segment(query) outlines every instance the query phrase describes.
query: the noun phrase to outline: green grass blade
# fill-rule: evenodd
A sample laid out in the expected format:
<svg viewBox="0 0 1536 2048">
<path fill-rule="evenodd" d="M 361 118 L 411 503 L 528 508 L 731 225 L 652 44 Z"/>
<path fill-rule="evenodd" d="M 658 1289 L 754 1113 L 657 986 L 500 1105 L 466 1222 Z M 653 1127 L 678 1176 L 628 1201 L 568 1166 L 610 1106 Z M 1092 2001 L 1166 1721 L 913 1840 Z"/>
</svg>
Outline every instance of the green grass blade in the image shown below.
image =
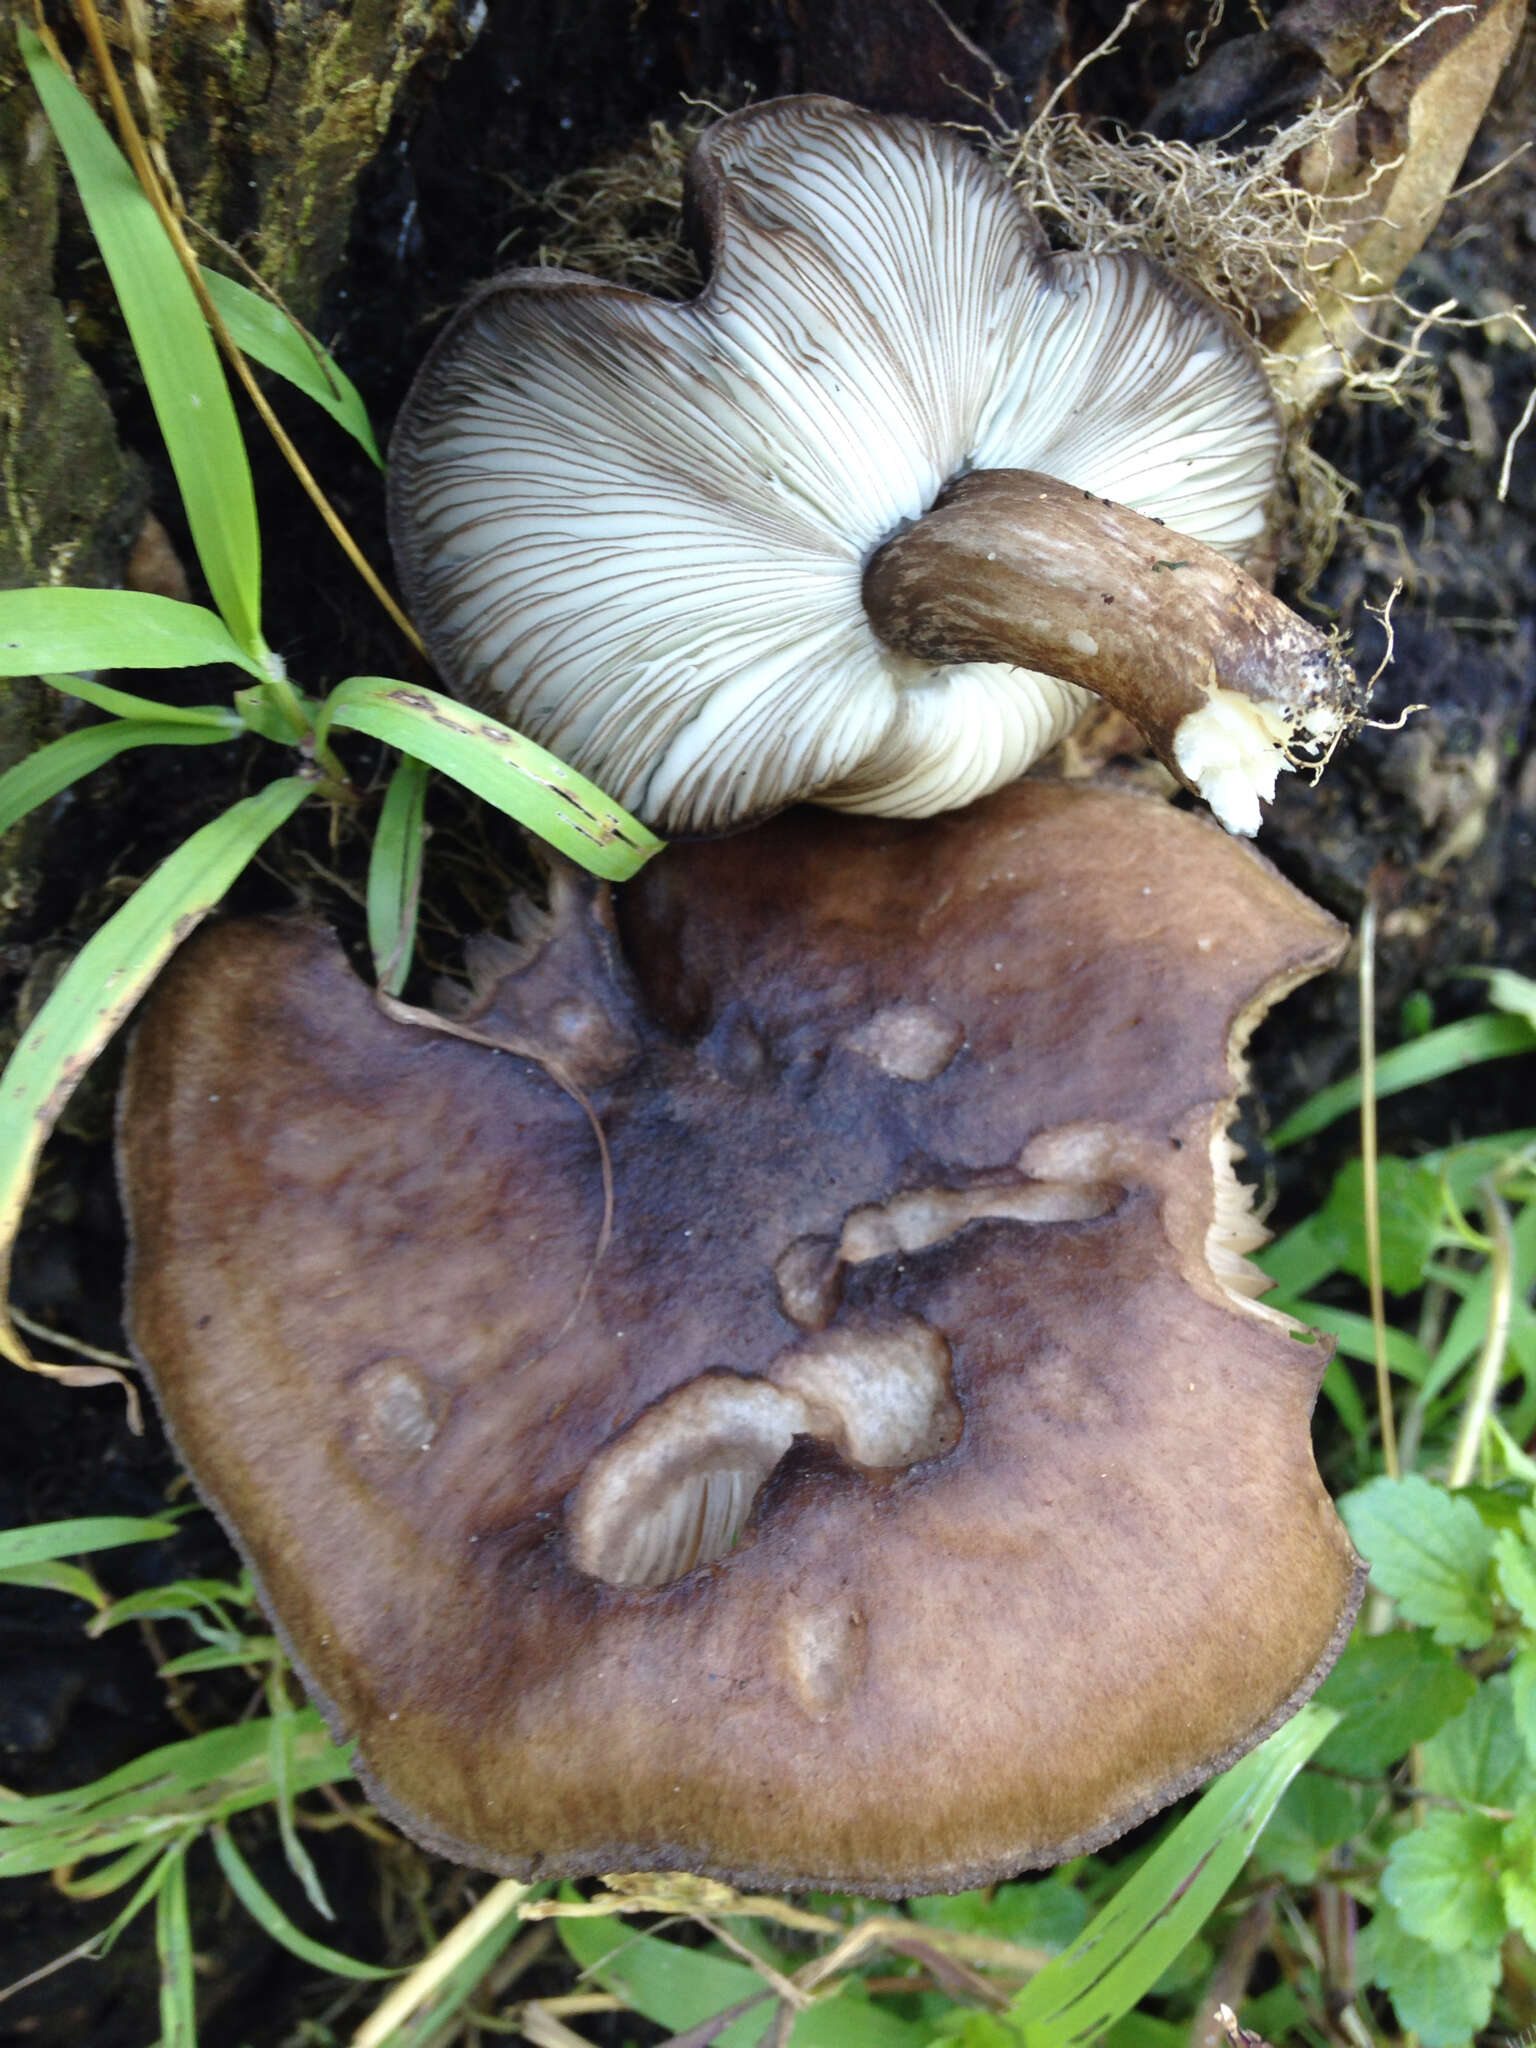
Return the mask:
<svg viewBox="0 0 1536 2048">
<path fill-rule="evenodd" d="M 238 1900 L 271 1938 L 304 1961 L 333 1974 L 360 1981 L 379 1981 L 399 1976 L 399 1971 L 362 1962 L 308 1937 L 292 1923 L 266 1891 L 222 1825 L 212 1831 L 213 1845 L 221 1870 Z"/>
<path fill-rule="evenodd" d="M 274 1672 L 268 1679 L 267 1695 L 271 1710 L 268 1761 L 273 1790 L 273 1801 L 286 1860 L 316 1912 L 328 1921 L 336 1918 L 312 1861 L 299 1838 L 294 1808 L 294 1735 L 297 1716 L 287 1700 L 281 1676 Z"/>
<path fill-rule="evenodd" d="M 129 166 L 90 106 L 30 29 L 19 28 L 22 55 L 66 158 L 118 298 L 172 463 L 197 552 L 217 608 L 237 641 L 251 657 L 260 657 L 260 546 L 251 476 L 230 393 L 213 340 L 177 254 Z"/>
<path fill-rule="evenodd" d="M 371 850 L 367 884 L 367 917 L 369 941 L 378 985 L 388 995 L 399 997 L 408 978 L 414 950 L 425 840 L 423 813 L 430 770 L 422 760 L 403 754 L 391 775 Z"/>
<path fill-rule="evenodd" d="M 210 297 L 232 339 L 243 353 L 287 380 L 330 414 L 361 446 L 376 466 L 384 467 L 361 395 L 331 357 L 277 304 L 241 284 L 205 267 L 201 273 Z"/>
<path fill-rule="evenodd" d="M 234 731 L 203 725 L 152 723 L 136 719 L 121 719 L 110 725 L 91 726 L 69 734 L 36 750 L 0 777 L 0 834 L 8 830 L 19 820 L 123 752 L 138 747 L 156 745 L 200 745 L 226 742 L 239 732 L 238 720 Z"/>
<path fill-rule="evenodd" d="M 435 767 L 513 817 L 579 864 L 607 880 L 621 881 L 631 876 L 664 844 L 592 784 L 529 740 L 485 714 L 428 689 L 385 678 L 354 677 L 337 686 L 326 701 L 316 727 L 317 751 L 333 725 L 363 732 Z"/>
<path fill-rule="evenodd" d="M 267 670 L 240 645 L 217 614 L 201 606 L 147 593 L 116 590 L 47 587 L 0 592 L 0 674 L 11 676 L 130 668 L 169 669 L 230 662 L 265 681 Z M 177 721 L 190 715 L 164 706 L 152 706 L 147 714 Z M 61 686 L 83 696 L 89 693 L 67 682 Z"/>
<path fill-rule="evenodd" d="M 1270 1739 L 1212 1785 L 1070 1947 L 1048 1964 L 1015 1999 L 1008 2016 L 1029 2048 L 1065 2048 L 1090 2041 L 1131 2010 L 1200 1929 L 1235 1880 L 1286 1786 L 1341 1718 L 1336 1710 L 1308 1705 Z"/>
<path fill-rule="evenodd" d="M 186 1844 L 167 1855 L 165 1871 L 156 1896 L 156 1937 L 161 1976 L 160 2000 L 161 2036 L 160 2048 L 197 2048 L 196 1989 L 185 1862 Z"/>
<path fill-rule="evenodd" d="M 154 723 L 218 728 L 224 737 L 236 737 L 248 729 L 247 722 L 233 705 L 174 706 L 115 689 L 74 674 L 47 674 L 41 679 L 65 695 L 76 697 L 118 718 Z"/>
<path fill-rule="evenodd" d="M 1536 1028 L 1520 1016 L 1491 1013 L 1443 1027 L 1380 1056 L 1375 1067 L 1377 1098 L 1382 1098 L 1455 1073 L 1479 1063 L 1536 1050 Z M 1358 1073 L 1316 1093 L 1271 1134 L 1271 1149 L 1279 1150 L 1312 1135 L 1359 1107 L 1361 1093 Z"/>
<path fill-rule="evenodd" d="M 157 1669 L 161 1679 L 222 1669 L 257 1667 L 279 1661 L 282 1653 L 276 1636 L 252 1635 L 241 1639 L 238 1645 L 230 1648 L 210 1648 L 191 1651 L 161 1663 Z"/>
<path fill-rule="evenodd" d="M 176 1534 L 177 1523 L 165 1518 L 87 1517 L 52 1522 L 0 1532 L 0 1567 L 14 1567 L 73 1557 L 92 1552 L 134 1543 L 162 1540 Z"/>
<path fill-rule="evenodd" d="M 0 1584 L 56 1592 L 78 1598 L 98 1610 L 106 1605 L 107 1596 L 91 1575 L 79 1566 L 58 1562 L 30 1566 L 0 1567 Z"/>
<path fill-rule="evenodd" d="M 41 1148 L 79 1079 L 135 1005 L 180 941 L 215 906 L 263 842 L 306 800 L 310 783 L 287 777 L 242 800 L 193 835 L 158 867 L 119 911 L 83 947 L 21 1039 L 0 1081 L 0 1281 L 8 1279 L 10 1258 Z M 0 1309 L 0 1351 L 22 1365 L 30 1363 L 28 1354 Z"/>
</svg>

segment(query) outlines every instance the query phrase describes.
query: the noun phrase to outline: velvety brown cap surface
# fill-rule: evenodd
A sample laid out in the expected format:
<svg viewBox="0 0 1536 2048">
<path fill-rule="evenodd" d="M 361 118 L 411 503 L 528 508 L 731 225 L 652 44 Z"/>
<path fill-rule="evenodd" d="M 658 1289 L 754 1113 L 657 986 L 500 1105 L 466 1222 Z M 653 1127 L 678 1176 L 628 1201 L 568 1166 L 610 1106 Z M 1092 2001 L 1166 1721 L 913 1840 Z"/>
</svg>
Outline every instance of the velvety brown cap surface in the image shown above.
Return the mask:
<svg viewBox="0 0 1536 2048">
<path fill-rule="evenodd" d="M 1211 1150 L 1235 1087 L 1228 1047 L 1273 993 L 1337 957 L 1339 928 L 1214 826 L 1125 794 L 1022 783 L 964 814 L 915 825 L 794 813 L 743 839 L 667 852 L 617 906 L 563 883 L 546 940 L 467 1020 L 480 1044 L 387 1021 L 326 933 L 302 923 L 227 924 L 192 942 L 156 991 L 128 1064 L 120 1142 L 134 1246 L 131 1324 L 183 1456 L 239 1540 L 306 1677 L 395 1817 L 427 1842 L 490 1868 L 531 1875 L 647 1866 L 892 1893 L 961 1886 L 1062 1857 L 1119 1831 L 1251 1745 L 1315 1682 L 1349 1627 L 1358 1564 L 1314 1470 L 1307 1431 L 1321 1354 L 1214 1279 L 1205 1258 L 1216 1206 Z M 605 1188 L 588 1110 L 535 1062 L 491 1045 L 538 1049 L 586 1097 L 612 1156 L 613 1236 L 594 1270 Z M 657 1498 L 726 1528 L 734 1548 L 667 1579 L 691 1540 Z M 678 1475 L 699 1455 L 721 1458 L 726 1490 Z"/>
</svg>

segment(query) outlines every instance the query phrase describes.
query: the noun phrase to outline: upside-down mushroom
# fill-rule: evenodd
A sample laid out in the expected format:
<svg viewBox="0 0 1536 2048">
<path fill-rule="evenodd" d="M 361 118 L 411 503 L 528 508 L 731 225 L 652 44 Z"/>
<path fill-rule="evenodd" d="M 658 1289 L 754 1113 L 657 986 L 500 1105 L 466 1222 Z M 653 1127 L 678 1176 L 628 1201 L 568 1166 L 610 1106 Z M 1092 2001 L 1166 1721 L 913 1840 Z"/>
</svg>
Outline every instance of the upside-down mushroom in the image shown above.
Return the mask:
<svg viewBox="0 0 1536 2048">
<path fill-rule="evenodd" d="M 391 443 L 391 531 L 405 591 L 449 687 L 511 719 L 663 831 L 717 830 L 805 798 L 846 810 L 913 817 L 964 804 L 1014 779 L 1070 729 L 1094 692 L 1127 712 L 1169 767 L 1233 830 L 1252 834 L 1280 769 L 1320 758 L 1360 716 L 1360 687 L 1335 648 L 1243 570 L 1264 539 L 1283 434 L 1256 352 L 1216 308 L 1144 257 L 1048 253 L 1042 232 L 1000 175 L 951 133 L 822 98 L 797 98 L 732 114 L 705 133 L 690 162 L 689 203 L 709 264 L 708 284 L 692 303 L 673 305 L 564 271 L 515 270 L 482 287 L 441 336 L 415 381 Z"/>
<path fill-rule="evenodd" d="M 1340 928 L 1210 822 L 1126 793 L 1024 782 L 949 818 L 889 823 L 796 810 L 749 837 L 677 849 L 615 898 L 563 870 L 520 945 L 481 948 L 475 997 L 438 1027 L 385 1018 L 322 927 L 278 920 L 226 923 L 191 942 L 151 997 L 126 1069 L 119 1156 L 133 1243 L 130 1326 L 179 1450 L 237 1542 L 301 1674 L 388 1813 L 433 1849 L 521 1876 L 672 1866 L 775 1887 L 821 1884 L 887 1895 L 971 1885 L 1100 1844 L 1235 1758 L 1299 1704 L 1343 1644 L 1359 1593 L 1358 1563 L 1313 1467 L 1308 1425 L 1324 1353 L 1263 1304 L 1243 1254 L 1263 1237 L 1229 1171 L 1227 1131 L 1249 1028 L 1274 999 L 1339 956 Z"/>
</svg>

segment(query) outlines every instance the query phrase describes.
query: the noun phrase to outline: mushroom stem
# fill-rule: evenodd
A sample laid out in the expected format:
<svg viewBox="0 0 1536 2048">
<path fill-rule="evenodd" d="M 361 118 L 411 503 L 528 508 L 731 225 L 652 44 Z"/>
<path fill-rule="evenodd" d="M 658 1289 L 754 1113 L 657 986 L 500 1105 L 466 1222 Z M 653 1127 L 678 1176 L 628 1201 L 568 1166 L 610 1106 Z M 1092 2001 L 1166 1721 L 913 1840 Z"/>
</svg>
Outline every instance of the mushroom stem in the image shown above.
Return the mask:
<svg viewBox="0 0 1536 2048">
<path fill-rule="evenodd" d="M 1325 752 L 1359 718 L 1364 692 L 1338 649 L 1223 554 L 1156 521 L 1043 473 L 986 469 L 949 485 L 928 512 L 872 555 L 863 578 L 863 600 L 874 631 L 891 648 L 935 664 L 976 661 L 1011 663 L 1085 687 L 1125 712 L 1181 781 L 1203 796 L 1229 831 L 1253 833 L 1280 769 Z"/>
</svg>

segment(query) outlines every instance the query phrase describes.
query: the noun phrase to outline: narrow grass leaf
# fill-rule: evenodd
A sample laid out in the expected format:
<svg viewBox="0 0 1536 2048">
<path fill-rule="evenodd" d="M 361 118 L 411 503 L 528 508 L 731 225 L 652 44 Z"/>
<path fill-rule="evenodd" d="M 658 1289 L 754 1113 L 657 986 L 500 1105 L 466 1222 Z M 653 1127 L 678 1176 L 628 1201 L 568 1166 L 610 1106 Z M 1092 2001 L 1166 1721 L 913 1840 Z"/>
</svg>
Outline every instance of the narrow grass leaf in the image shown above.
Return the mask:
<svg viewBox="0 0 1536 2048">
<path fill-rule="evenodd" d="M 335 1917 L 313 1863 L 299 1838 L 294 1809 L 294 1739 L 296 1716 L 286 1697 L 283 1676 L 275 1670 L 269 1677 L 266 1690 L 271 1712 L 268 1760 L 273 1790 L 273 1801 L 286 1860 L 316 1912 L 329 1921 Z"/>
<path fill-rule="evenodd" d="M 280 1647 L 275 1636 L 255 1635 L 242 1639 L 237 1647 L 199 1649 L 166 1661 L 157 1668 L 161 1679 L 223 1669 L 265 1665 L 280 1660 Z"/>
<path fill-rule="evenodd" d="M 305 800 L 311 785 L 300 778 L 286 778 L 241 801 L 195 833 L 159 866 L 119 911 L 86 943 L 24 1034 L 0 1080 L 0 1281 L 8 1279 L 11 1254 L 41 1148 L 79 1079 L 135 1005 L 175 948 L 217 903 L 260 846 Z M 35 1363 L 0 1310 L 0 1351 L 25 1367 Z M 105 1368 L 93 1368 L 101 1377 L 117 1377 Z"/>
<path fill-rule="evenodd" d="M 264 681 L 267 671 L 233 636 L 219 615 L 205 607 L 149 593 L 105 589 L 42 587 L 0 592 L 0 675 L 10 676 L 121 669 L 171 669 L 231 662 Z M 173 719 L 183 715 L 160 705 L 154 715 Z M 57 685 L 85 696 L 70 682 Z"/>
<path fill-rule="evenodd" d="M 315 1940 L 298 1929 L 265 1890 L 223 1826 L 212 1829 L 212 1844 L 221 1869 L 236 1897 L 270 1937 L 305 1962 L 330 1973 L 359 1981 L 377 1981 L 399 1976 L 399 1971 L 362 1962 Z"/>
<path fill-rule="evenodd" d="M 361 395 L 331 357 L 281 306 L 222 274 L 204 267 L 201 274 L 209 295 L 233 341 L 243 353 L 279 375 L 317 403 L 355 439 L 378 467 L 384 467 Z"/>
<path fill-rule="evenodd" d="M 250 471 L 224 372 L 198 303 L 171 242 L 123 156 L 86 100 L 28 27 L 18 29 L 22 55 L 62 148 L 118 298 L 172 463 L 197 552 L 219 612 L 248 657 L 258 658 L 263 650 L 259 627 L 260 544 Z M 50 661 L 48 667 L 96 664 Z"/>
<path fill-rule="evenodd" d="M 1443 1027 L 1380 1056 L 1375 1064 L 1375 1095 L 1382 1098 L 1461 1071 L 1475 1064 L 1536 1050 L 1536 1027 L 1519 1015 L 1489 1014 Z M 1274 1131 L 1269 1141 L 1273 1150 L 1283 1149 L 1320 1131 L 1360 1106 L 1360 1078 L 1357 1074 L 1316 1093 Z"/>
<path fill-rule="evenodd" d="M 425 842 L 424 805 L 430 770 L 424 762 L 410 755 L 402 755 L 391 776 L 371 850 L 367 884 L 367 917 L 369 941 L 378 985 L 385 994 L 399 997 L 408 978 L 414 950 Z"/>
<path fill-rule="evenodd" d="M 316 730 L 316 749 L 323 745 L 332 725 L 360 731 L 430 764 L 510 815 L 572 859 L 604 879 L 622 881 L 633 875 L 664 843 L 594 786 L 545 750 L 489 716 L 428 689 L 385 678 L 357 677 L 341 683 L 324 703 Z"/>
<path fill-rule="evenodd" d="M 61 1593 L 75 1597 L 98 1609 L 106 1605 L 107 1596 L 91 1575 L 79 1566 L 58 1562 L 0 1569 L 0 1584 Z"/>
<path fill-rule="evenodd" d="M 76 697 L 119 718 L 202 727 L 217 727 L 225 737 L 237 737 L 246 729 L 246 723 L 234 706 L 221 704 L 190 707 L 180 707 L 118 690 L 77 675 L 49 674 L 41 679 L 65 695 Z"/>
<path fill-rule="evenodd" d="M 165 1852 L 164 1838 L 156 1834 L 82 1876 L 60 1870 L 54 1872 L 53 1881 L 57 1889 L 73 1900 L 95 1900 L 109 1895 L 131 1881 L 142 1870 Z"/>
<path fill-rule="evenodd" d="M 156 1938 L 161 1978 L 160 1993 L 161 2037 L 159 2048 L 197 2048 L 196 1987 L 185 1864 L 185 1843 L 167 1855 L 165 1872 L 157 1893 Z"/>
<path fill-rule="evenodd" d="M 1313 1704 L 1304 1709 L 1258 1749 L 1213 1784 L 1066 1951 L 1046 1966 L 1014 2000 L 1008 2015 L 1029 2048 L 1063 2048 L 1091 2041 L 1134 2007 L 1201 1928 L 1238 1875 L 1285 1788 L 1340 1719 L 1337 1713 Z"/>
<path fill-rule="evenodd" d="M 124 718 L 109 724 L 84 728 L 41 747 L 0 776 L 0 834 L 10 829 L 18 820 L 125 751 L 150 745 L 196 745 L 222 743 L 236 736 L 241 728 L 237 719 L 232 729 L 202 724 L 148 722 Z"/>
<path fill-rule="evenodd" d="M 1369 1316 L 1311 1300 L 1290 1300 L 1277 1294 L 1267 1298 L 1267 1304 L 1334 1337 L 1340 1353 L 1367 1363 L 1374 1361 L 1374 1330 Z M 1405 1332 L 1388 1327 L 1385 1333 L 1386 1353 L 1391 1370 L 1415 1384 L 1423 1383 L 1430 1369 L 1430 1358 L 1421 1345 Z"/>
<path fill-rule="evenodd" d="M 108 1516 L 66 1519 L 0 1532 L 0 1567 L 24 1566 L 136 1543 L 162 1540 L 176 1534 L 177 1523 L 170 1519 Z"/>
</svg>

